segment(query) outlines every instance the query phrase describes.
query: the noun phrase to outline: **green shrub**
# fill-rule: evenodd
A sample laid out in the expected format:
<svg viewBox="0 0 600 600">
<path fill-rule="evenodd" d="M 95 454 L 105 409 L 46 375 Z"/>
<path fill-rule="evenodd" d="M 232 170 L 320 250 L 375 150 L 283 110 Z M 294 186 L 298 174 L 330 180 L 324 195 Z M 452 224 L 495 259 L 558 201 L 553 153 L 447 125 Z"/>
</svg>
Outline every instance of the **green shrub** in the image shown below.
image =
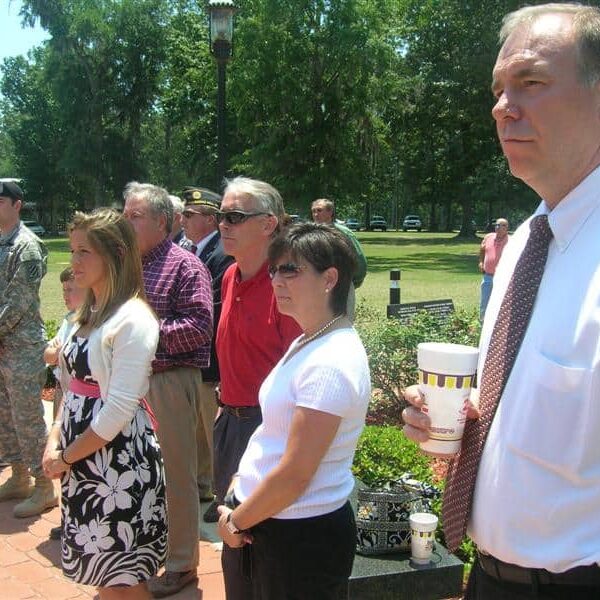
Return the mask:
<svg viewBox="0 0 600 600">
<path fill-rule="evenodd" d="M 458 310 L 446 319 L 441 319 L 422 311 L 405 324 L 394 318 L 381 320 L 372 315 L 367 308 L 362 307 L 358 313 L 356 325 L 368 355 L 374 394 L 371 404 L 369 422 L 391 424 L 400 423 L 401 412 L 405 405 L 400 390 L 415 383 L 417 379 L 417 344 L 426 341 L 450 342 L 477 346 L 481 327 L 476 311 Z"/>
<path fill-rule="evenodd" d="M 53 339 L 56 335 L 60 326 L 60 324 L 56 319 L 50 319 L 45 321 L 45 325 L 47 340 Z"/>
<path fill-rule="evenodd" d="M 364 429 L 359 441 L 353 464 L 353 475 L 368 485 L 376 487 L 397 479 L 405 472 L 410 472 L 418 480 L 435 485 L 439 489 L 443 491 L 445 481 L 433 481 L 433 471 L 431 467 L 431 459 L 421 452 L 418 445 L 407 439 L 399 428 L 394 426 L 371 426 L 367 425 Z M 467 573 L 475 558 L 475 545 L 469 538 L 465 538 L 457 552 L 457 556 L 466 563 Z M 432 503 L 432 510 L 439 517 L 440 522 L 436 536 L 442 544 L 445 544 L 441 514 L 441 497 Z"/>
<path fill-rule="evenodd" d="M 54 338 L 58 331 L 59 327 L 59 323 L 54 319 L 45 320 L 46 336 L 48 341 Z M 46 367 L 46 378 L 45 387 L 53 387 L 56 385 L 56 381 L 55 377 L 51 367 Z"/>
<path fill-rule="evenodd" d="M 399 428 L 395 427 L 366 426 L 359 440 L 353 466 L 353 474 L 368 485 L 379 485 L 398 478 L 405 472 L 410 471 L 417 479 L 431 483 L 433 474 L 430 465 L 430 460 L 420 450 L 417 444 L 407 439 Z"/>
</svg>

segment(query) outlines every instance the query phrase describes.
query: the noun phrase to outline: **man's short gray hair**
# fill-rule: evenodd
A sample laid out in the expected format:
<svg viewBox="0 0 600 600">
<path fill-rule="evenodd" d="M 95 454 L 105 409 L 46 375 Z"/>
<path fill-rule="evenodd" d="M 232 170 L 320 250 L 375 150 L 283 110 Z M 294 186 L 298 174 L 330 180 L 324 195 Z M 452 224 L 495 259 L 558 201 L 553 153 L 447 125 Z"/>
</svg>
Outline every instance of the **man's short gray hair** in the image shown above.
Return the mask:
<svg viewBox="0 0 600 600">
<path fill-rule="evenodd" d="M 130 198 L 134 197 L 141 198 L 147 203 L 150 210 L 154 216 L 159 216 L 164 215 L 166 222 L 166 233 L 170 234 L 172 230 L 174 213 L 173 204 L 168 193 L 164 188 L 148 183 L 141 183 L 133 181 L 128 183 L 125 187 L 123 195 L 125 202 Z"/>
<path fill-rule="evenodd" d="M 185 206 L 184 202 L 177 196 L 171 194 L 170 193 L 169 198 L 171 201 L 173 208 L 173 210 L 175 214 L 180 214 L 184 212 Z"/>
<path fill-rule="evenodd" d="M 260 211 L 276 216 L 278 220 L 278 228 L 283 223 L 284 213 L 284 209 L 283 200 L 279 192 L 272 186 L 265 182 L 241 176 L 238 176 L 231 180 L 226 180 L 226 184 L 224 196 L 228 193 L 247 195 L 253 198 L 256 204 L 256 209 Z"/>
<path fill-rule="evenodd" d="M 577 3 L 549 3 L 544 5 L 528 6 L 507 14 L 504 18 L 499 37 L 502 45 L 511 33 L 522 24 L 531 23 L 543 16 L 551 14 L 566 14 L 573 15 L 573 30 L 575 35 L 576 45 L 577 61 L 580 81 L 585 85 L 591 87 L 600 81 L 600 11 L 598 7 L 587 6 Z"/>
</svg>

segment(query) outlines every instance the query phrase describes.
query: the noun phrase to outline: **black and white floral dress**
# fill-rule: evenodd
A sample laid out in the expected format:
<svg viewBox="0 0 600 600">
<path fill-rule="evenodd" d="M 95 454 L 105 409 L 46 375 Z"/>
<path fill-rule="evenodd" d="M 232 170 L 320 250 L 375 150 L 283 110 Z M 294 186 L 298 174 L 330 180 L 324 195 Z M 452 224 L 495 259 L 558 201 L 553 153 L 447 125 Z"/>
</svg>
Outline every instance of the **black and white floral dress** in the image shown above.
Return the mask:
<svg viewBox="0 0 600 600">
<path fill-rule="evenodd" d="M 156 573 L 164 561 L 167 548 L 167 532 L 164 475 L 160 450 L 147 412 L 140 406 L 131 422 L 115 438 L 93 454 L 74 464 L 62 479 L 62 560 L 64 575 L 81 584 L 104 587 L 113 586 L 132 586 L 147 580 Z M 79 395 L 69 391 L 65 394 L 60 443 L 65 447 L 86 429 L 102 407 L 103 399 Z M 89 383 L 95 383 L 91 377 L 87 353 L 88 339 L 73 336 L 64 351 L 65 364 L 71 376 Z"/>
</svg>

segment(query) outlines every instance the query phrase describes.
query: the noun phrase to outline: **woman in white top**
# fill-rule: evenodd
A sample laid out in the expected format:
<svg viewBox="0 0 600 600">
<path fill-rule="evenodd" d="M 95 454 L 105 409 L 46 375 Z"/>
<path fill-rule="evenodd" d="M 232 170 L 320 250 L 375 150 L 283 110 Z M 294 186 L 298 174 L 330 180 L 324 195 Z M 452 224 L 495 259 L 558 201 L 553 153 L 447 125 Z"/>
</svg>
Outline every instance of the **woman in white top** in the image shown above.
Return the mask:
<svg viewBox="0 0 600 600">
<path fill-rule="evenodd" d="M 227 546 L 240 549 L 241 576 L 251 577 L 252 600 L 318 599 L 323 600 L 345 597 L 354 557 L 356 533 L 353 511 L 348 501 L 353 485 L 351 467 L 358 438 L 363 428 L 370 395 L 370 378 L 366 353 L 358 336 L 345 313 L 348 290 L 356 265 L 354 250 L 344 235 L 331 226 L 306 223 L 292 226 L 273 242 L 269 251 L 270 271 L 279 311 L 295 318 L 304 331 L 265 380 L 258 394 L 264 420 L 251 437 L 231 486 L 233 508 L 220 506 L 219 532 Z M 241 600 L 238 582 L 226 580 L 227 600 Z"/>
<path fill-rule="evenodd" d="M 64 574 L 77 583 L 97 586 L 100 599 L 151 599 L 145 582 L 158 571 L 166 555 L 166 523 L 164 473 L 151 415 L 143 397 L 148 389 L 152 362 L 158 341 L 158 325 L 156 317 L 145 301 L 140 257 L 134 232 L 129 222 L 114 210 L 100 209 L 88 215 L 76 213 L 69 230 L 74 277 L 78 286 L 87 290 L 85 300 L 75 315 L 76 326 L 61 350 L 61 368 L 64 393 L 62 410 L 48 438 L 43 464 L 47 477 L 62 477 L 62 561 Z"/>
</svg>

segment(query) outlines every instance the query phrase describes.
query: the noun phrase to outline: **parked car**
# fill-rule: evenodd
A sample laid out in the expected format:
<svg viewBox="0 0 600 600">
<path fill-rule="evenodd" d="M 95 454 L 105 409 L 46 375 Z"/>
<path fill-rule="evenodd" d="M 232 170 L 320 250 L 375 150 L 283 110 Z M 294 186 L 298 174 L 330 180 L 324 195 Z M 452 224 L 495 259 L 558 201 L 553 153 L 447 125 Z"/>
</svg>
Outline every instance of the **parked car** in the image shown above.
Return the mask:
<svg viewBox="0 0 600 600">
<path fill-rule="evenodd" d="M 422 221 L 418 215 L 407 215 L 403 221 L 402 229 L 406 232 L 410 229 L 416 230 L 420 232 L 422 229 Z"/>
<path fill-rule="evenodd" d="M 348 229 L 355 231 L 360 231 L 361 227 L 361 226 L 360 222 L 356 219 L 350 218 L 346 220 L 345 225 Z"/>
<path fill-rule="evenodd" d="M 42 237 L 46 235 L 46 231 L 44 227 L 35 221 L 31 220 L 26 220 L 22 223 L 38 237 Z"/>
<path fill-rule="evenodd" d="M 369 230 L 373 231 L 376 230 L 387 231 L 387 223 L 384 217 L 375 215 L 371 219 L 369 225 Z"/>
</svg>

